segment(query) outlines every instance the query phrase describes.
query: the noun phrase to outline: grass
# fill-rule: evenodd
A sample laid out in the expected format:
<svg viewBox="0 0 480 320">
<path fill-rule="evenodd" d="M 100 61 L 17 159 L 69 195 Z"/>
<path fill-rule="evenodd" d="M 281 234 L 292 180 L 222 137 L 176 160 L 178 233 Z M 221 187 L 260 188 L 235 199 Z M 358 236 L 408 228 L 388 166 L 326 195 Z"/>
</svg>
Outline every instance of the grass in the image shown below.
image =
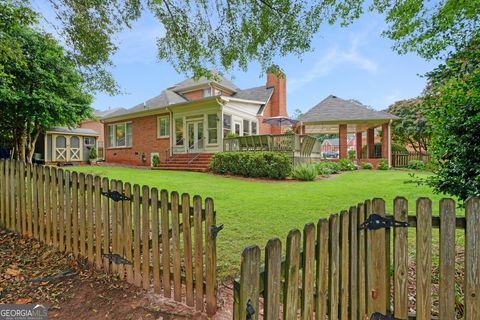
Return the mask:
<svg viewBox="0 0 480 320">
<path fill-rule="evenodd" d="M 263 248 L 269 239 L 277 235 L 283 241 L 291 228 L 302 229 L 304 224 L 317 221 L 341 210 L 373 197 L 385 198 L 388 213 L 392 211 L 393 199 L 400 194 L 410 200 L 409 211 L 415 211 L 414 201 L 419 197 L 424 196 L 432 198 L 434 213 L 438 211 L 438 201 L 443 196 L 434 194 L 429 187 L 408 182 L 411 178 L 406 171 L 392 170 L 388 171 L 370 170 L 362 170 L 344 173 L 327 179 L 310 182 L 298 182 L 286 181 L 278 182 L 245 180 L 202 173 L 171 171 L 155 171 L 140 169 L 117 167 L 85 167 L 75 167 L 76 171 L 92 173 L 132 183 L 173 191 L 184 192 L 214 199 L 218 225 L 224 223 L 225 227 L 218 237 L 217 248 L 218 270 L 221 277 L 237 274 L 239 269 L 241 252 L 247 245 L 256 244 Z M 418 173 L 418 177 L 425 177 L 429 173 Z"/>
</svg>

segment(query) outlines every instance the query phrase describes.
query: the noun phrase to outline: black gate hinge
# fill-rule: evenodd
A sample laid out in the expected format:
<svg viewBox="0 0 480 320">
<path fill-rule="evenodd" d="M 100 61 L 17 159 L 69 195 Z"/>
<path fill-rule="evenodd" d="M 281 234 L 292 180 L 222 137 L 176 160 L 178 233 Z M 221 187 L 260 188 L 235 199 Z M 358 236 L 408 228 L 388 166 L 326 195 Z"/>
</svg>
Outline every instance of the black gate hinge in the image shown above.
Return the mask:
<svg viewBox="0 0 480 320">
<path fill-rule="evenodd" d="M 224 226 L 222 223 L 220 226 L 216 226 L 215 224 L 211 226 L 212 238 L 213 239 L 215 239 L 220 231 L 224 228 Z"/>
<path fill-rule="evenodd" d="M 408 222 L 404 222 L 398 221 L 385 217 L 381 216 L 377 214 L 372 214 L 360 225 L 359 229 L 376 230 L 380 229 L 381 228 L 389 228 L 394 227 L 392 228 L 403 227 L 409 227 L 409 226 Z"/>
<path fill-rule="evenodd" d="M 247 303 L 246 310 L 246 320 L 252 320 L 254 315 L 256 311 L 252 304 L 251 300 L 249 299 Z"/>
<path fill-rule="evenodd" d="M 370 317 L 370 320 L 400 320 L 391 316 L 381 314 L 383 313 L 378 312 L 374 312 Z"/>
<path fill-rule="evenodd" d="M 111 199 L 116 202 L 130 200 L 128 201 L 132 201 L 132 197 L 127 197 L 126 195 L 115 190 L 115 191 L 102 192 L 102 196 L 103 195 Z"/>
</svg>

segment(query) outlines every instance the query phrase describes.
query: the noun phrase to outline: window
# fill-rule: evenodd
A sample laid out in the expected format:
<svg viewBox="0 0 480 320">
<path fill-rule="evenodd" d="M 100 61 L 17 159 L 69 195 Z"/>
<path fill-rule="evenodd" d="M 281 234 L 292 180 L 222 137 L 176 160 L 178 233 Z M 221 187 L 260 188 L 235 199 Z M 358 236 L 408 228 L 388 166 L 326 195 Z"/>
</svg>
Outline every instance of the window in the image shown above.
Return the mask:
<svg viewBox="0 0 480 320">
<path fill-rule="evenodd" d="M 256 135 L 257 133 L 257 122 L 253 122 L 252 120 L 251 125 L 251 133 L 252 135 Z"/>
<path fill-rule="evenodd" d="M 179 146 L 183 146 L 184 144 L 184 133 L 183 122 L 183 118 L 177 118 L 179 119 L 175 119 L 175 129 L 176 145 Z"/>
<path fill-rule="evenodd" d="M 218 139 L 217 137 L 218 133 L 217 126 L 217 115 L 215 114 L 209 114 L 208 117 L 208 143 L 211 144 L 216 144 Z"/>
<path fill-rule="evenodd" d="M 243 120 L 243 135 L 246 136 L 250 135 L 249 126 L 250 122 L 247 120 Z"/>
<path fill-rule="evenodd" d="M 211 95 L 211 88 L 207 88 L 203 90 L 203 97 L 210 97 Z"/>
<path fill-rule="evenodd" d="M 241 133 L 241 124 L 236 122 L 235 125 L 235 135 L 236 133 L 239 137 Z"/>
<path fill-rule="evenodd" d="M 224 137 L 228 137 L 227 136 L 231 131 L 232 127 L 231 126 L 231 119 L 232 121 L 231 115 L 224 114 L 223 117 L 223 133 Z"/>
<path fill-rule="evenodd" d="M 85 137 L 84 140 L 84 145 L 87 146 L 94 146 L 95 144 L 95 138 L 91 137 Z"/>
<path fill-rule="evenodd" d="M 132 123 L 128 123 L 121 123 L 110 125 L 108 127 L 108 139 L 109 137 L 108 146 L 111 147 L 132 147 Z"/>
<path fill-rule="evenodd" d="M 221 90 L 220 90 L 216 88 L 214 88 L 214 95 L 216 96 L 220 96 L 221 94 Z"/>
<path fill-rule="evenodd" d="M 163 137 L 167 137 L 171 134 L 169 134 L 170 130 L 170 120 L 169 116 L 161 116 L 163 117 L 158 117 L 157 128 L 157 137 L 159 138 Z"/>
</svg>

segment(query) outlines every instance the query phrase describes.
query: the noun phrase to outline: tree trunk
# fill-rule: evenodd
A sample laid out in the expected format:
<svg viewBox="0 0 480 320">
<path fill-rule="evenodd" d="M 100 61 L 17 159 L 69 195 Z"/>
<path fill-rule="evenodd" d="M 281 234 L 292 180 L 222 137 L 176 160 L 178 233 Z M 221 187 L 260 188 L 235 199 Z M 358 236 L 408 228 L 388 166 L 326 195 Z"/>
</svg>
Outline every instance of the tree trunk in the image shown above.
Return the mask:
<svg viewBox="0 0 480 320">
<path fill-rule="evenodd" d="M 36 127 L 32 133 L 31 132 L 30 138 L 28 142 L 27 147 L 28 150 L 26 162 L 28 163 L 32 163 L 33 156 L 35 151 L 35 147 L 38 137 L 40 133 L 40 128 Z"/>
</svg>

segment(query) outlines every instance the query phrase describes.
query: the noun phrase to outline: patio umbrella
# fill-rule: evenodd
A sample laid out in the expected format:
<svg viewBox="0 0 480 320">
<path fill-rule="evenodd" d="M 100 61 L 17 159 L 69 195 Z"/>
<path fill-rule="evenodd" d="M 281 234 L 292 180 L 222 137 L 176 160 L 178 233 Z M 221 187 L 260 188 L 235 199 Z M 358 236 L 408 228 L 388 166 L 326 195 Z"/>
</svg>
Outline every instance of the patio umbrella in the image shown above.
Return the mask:
<svg viewBox="0 0 480 320">
<path fill-rule="evenodd" d="M 264 123 L 277 126 L 288 125 L 294 125 L 298 123 L 299 121 L 288 117 L 282 116 L 278 116 L 274 117 L 266 118 L 263 120 L 263 124 Z"/>
</svg>

